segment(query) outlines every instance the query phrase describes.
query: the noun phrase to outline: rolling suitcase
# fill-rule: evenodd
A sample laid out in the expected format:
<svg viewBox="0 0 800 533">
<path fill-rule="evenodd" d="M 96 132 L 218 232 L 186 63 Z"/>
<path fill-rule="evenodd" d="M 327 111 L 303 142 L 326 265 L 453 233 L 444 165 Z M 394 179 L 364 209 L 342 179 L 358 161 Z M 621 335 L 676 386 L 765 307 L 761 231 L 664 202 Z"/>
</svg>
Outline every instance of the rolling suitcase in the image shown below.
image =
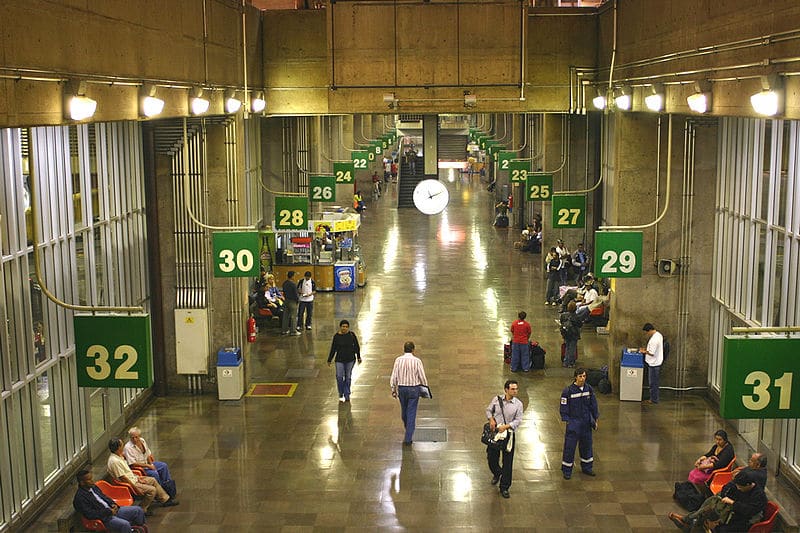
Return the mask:
<svg viewBox="0 0 800 533">
<path fill-rule="evenodd" d="M 510 343 L 506 343 L 503 347 L 503 351 L 504 363 L 506 364 L 510 364 L 511 362 L 512 353 L 511 349 L 511 345 Z"/>
</svg>

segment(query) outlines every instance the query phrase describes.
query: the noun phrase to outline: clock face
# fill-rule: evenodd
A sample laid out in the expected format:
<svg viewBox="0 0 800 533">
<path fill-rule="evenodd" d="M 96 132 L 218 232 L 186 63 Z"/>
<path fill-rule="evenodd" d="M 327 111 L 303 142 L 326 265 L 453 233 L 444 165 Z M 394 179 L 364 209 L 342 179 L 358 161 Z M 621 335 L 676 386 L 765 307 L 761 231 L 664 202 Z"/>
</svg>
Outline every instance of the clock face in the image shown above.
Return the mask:
<svg viewBox="0 0 800 533">
<path fill-rule="evenodd" d="M 420 212 L 429 215 L 437 214 L 443 211 L 449 202 L 449 193 L 444 183 L 438 180 L 432 179 L 427 179 L 418 183 L 414 190 L 413 197 L 414 204 Z"/>
</svg>

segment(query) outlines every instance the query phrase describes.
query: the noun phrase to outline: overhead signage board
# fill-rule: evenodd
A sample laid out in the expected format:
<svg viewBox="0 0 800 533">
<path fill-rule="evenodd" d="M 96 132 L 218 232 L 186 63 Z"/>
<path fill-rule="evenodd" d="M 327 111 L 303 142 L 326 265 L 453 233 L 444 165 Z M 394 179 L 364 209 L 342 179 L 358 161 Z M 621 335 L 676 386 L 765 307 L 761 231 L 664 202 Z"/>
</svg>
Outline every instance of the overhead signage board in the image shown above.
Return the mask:
<svg viewBox="0 0 800 533">
<path fill-rule="evenodd" d="M 308 230 L 308 199 L 305 197 L 275 197 L 275 229 L 302 230 Z"/>
<path fill-rule="evenodd" d="M 369 152 L 365 150 L 359 150 L 351 153 L 351 157 L 355 170 L 368 169 Z"/>
<path fill-rule="evenodd" d="M 531 166 L 531 161 L 509 161 L 509 178 L 511 182 L 519 182 L 526 183 L 528 175 L 530 174 Z"/>
<path fill-rule="evenodd" d="M 800 418 L 800 375 L 800 365 L 797 358 L 800 353 L 800 337 L 791 338 L 774 336 L 752 336 L 748 337 L 728 335 L 724 337 L 722 376 L 720 395 L 720 413 L 723 418 L 732 419 L 757 419 Z"/>
<path fill-rule="evenodd" d="M 595 233 L 595 252 L 594 263 L 598 277 L 617 278 L 636 278 L 641 277 L 643 240 L 643 232 L 606 232 L 600 231 Z"/>
<path fill-rule="evenodd" d="M 498 169 L 502 171 L 509 171 L 509 164 L 511 160 L 517 158 L 518 152 L 514 151 L 501 150 L 497 152 Z"/>
<path fill-rule="evenodd" d="M 526 183 L 527 201 L 538 201 L 547 202 L 551 201 L 553 189 L 553 174 L 532 173 L 528 173 Z"/>
<path fill-rule="evenodd" d="M 77 380 L 79 387 L 138 388 L 149 388 L 153 382 L 151 329 L 149 314 L 120 316 L 112 315 L 77 315 L 72 318 L 75 337 Z"/>
<path fill-rule="evenodd" d="M 583 228 L 585 225 L 586 203 L 586 197 L 583 195 L 554 195 L 552 198 L 552 224 L 554 228 Z"/>
<path fill-rule="evenodd" d="M 257 230 L 250 232 L 216 232 L 212 234 L 212 243 L 214 262 L 214 277 L 254 277 L 259 274 L 260 266 L 259 258 L 260 240 Z"/>
<path fill-rule="evenodd" d="M 333 165 L 334 177 L 337 184 L 354 183 L 354 161 L 349 162 L 334 162 Z"/>
<path fill-rule="evenodd" d="M 333 176 L 309 176 L 309 200 L 313 202 L 323 202 L 328 203 L 336 201 L 336 178 Z"/>
</svg>

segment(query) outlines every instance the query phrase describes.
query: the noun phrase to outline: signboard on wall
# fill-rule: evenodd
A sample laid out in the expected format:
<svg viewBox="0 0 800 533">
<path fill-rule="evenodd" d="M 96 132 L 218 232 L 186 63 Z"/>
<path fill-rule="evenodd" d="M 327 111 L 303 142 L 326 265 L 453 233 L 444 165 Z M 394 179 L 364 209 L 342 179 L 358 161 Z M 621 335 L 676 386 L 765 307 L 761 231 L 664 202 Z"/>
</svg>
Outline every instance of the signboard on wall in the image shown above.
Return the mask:
<svg viewBox="0 0 800 533">
<path fill-rule="evenodd" d="M 212 234 L 212 243 L 214 262 L 214 277 L 248 277 L 257 276 L 260 270 L 259 251 L 260 240 L 258 232 L 216 232 Z"/>
<path fill-rule="evenodd" d="M 583 195 L 554 195 L 552 198 L 552 224 L 554 228 L 583 228 L 585 224 L 586 202 L 586 197 Z"/>
<path fill-rule="evenodd" d="M 283 229 L 308 230 L 308 199 L 304 197 L 275 197 L 275 229 Z"/>
<path fill-rule="evenodd" d="M 594 263 L 598 277 L 623 278 L 636 278 L 641 277 L 643 240 L 643 232 L 595 232 L 595 252 Z"/>
<path fill-rule="evenodd" d="M 150 387 L 153 383 L 152 360 L 152 349 L 150 325 L 150 316 L 146 314 L 130 316 L 102 315 L 78 315 L 73 318 L 73 324 L 75 336 L 77 379 L 78 387 L 141 388 Z"/>
<path fill-rule="evenodd" d="M 728 335 L 724 337 L 722 375 L 720 395 L 720 413 L 723 418 L 736 419 L 761 419 L 800 418 L 800 379 L 794 374 L 799 374 L 800 364 L 798 357 L 800 353 L 800 338 L 791 338 L 772 336 L 756 336 L 748 337 Z"/>
<path fill-rule="evenodd" d="M 349 162 L 334 162 L 333 165 L 334 176 L 337 184 L 353 183 L 354 179 L 354 160 Z"/>
<path fill-rule="evenodd" d="M 530 201 L 540 201 L 547 202 L 551 201 L 553 189 L 553 174 L 532 173 L 528 172 L 526 183 L 527 199 Z"/>
</svg>

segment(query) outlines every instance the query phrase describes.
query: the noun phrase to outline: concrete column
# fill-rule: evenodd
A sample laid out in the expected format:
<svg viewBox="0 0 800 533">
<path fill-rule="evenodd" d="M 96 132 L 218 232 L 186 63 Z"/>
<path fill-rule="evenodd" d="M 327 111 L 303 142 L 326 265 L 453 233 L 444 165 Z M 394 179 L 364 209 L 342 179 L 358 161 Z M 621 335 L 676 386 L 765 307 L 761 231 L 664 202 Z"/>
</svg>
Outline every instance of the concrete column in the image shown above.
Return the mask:
<svg viewBox="0 0 800 533">
<path fill-rule="evenodd" d="M 425 178 L 438 179 L 438 115 L 423 115 L 422 133 L 423 135 L 423 166 Z"/>
<path fill-rule="evenodd" d="M 684 168 L 684 134 L 685 120 L 681 117 L 673 117 L 671 173 L 667 174 L 668 118 L 664 115 L 660 129 L 657 116 L 641 113 L 624 113 L 616 116 L 614 165 L 617 169 L 613 184 L 612 212 L 606 218 L 620 225 L 639 225 L 651 222 L 659 216 L 667 199 L 667 180 L 669 180 L 669 208 L 658 225 L 643 230 L 642 278 L 614 280 L 609 349 L 609 365 L 618 376 L 621 347 L 644 345 L 642 325 L 649 321 L 670 340 L 672 347 L 670 359 L 662 369 L 662 386 L 674 386 L 677 382 L 687 386 L 704 386 L 706 379 L 710 309 L 709 304 L 713 246 L 716 161 L 716 125 L 697 128 L 694 156 L 694 185 L 692 191 Z M 680 276 L 660 277 L 657 272 L 658 259 L 672 259 L 683 263 Z M 680 283 L 685 283 L 690 296 L 683 307 L 679 306 Z M 692 238 L 682 257 L 682 239 L 690 230 Z M 681 316 L 689 319 L 684 328 L 681 324 Z M 683 367 L 680 378 L 676 371 Z"/>
</svg>

